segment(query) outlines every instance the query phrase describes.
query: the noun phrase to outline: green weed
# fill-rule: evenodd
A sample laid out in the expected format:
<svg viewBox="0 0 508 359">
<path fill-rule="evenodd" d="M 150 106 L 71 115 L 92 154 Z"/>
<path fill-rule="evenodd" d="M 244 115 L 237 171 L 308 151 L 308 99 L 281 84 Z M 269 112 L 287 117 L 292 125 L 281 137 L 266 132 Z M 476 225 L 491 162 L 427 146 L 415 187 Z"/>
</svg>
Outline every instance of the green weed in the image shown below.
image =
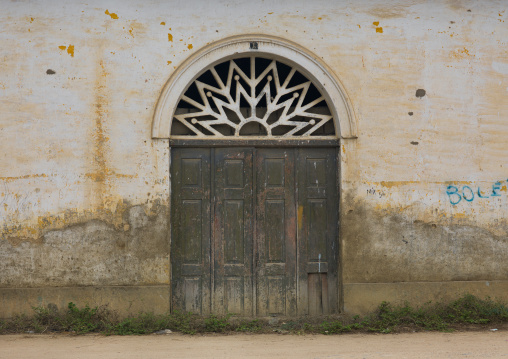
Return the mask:
<svg viewBox="0 0 508 359">
<path fill-rule="evenodd" d="M 228 314 L 225 316 L 218 316 L 211 314 L 210 314 L 208 318 L 205 318 L 204 323 L 205 326 L 204 329 L 205 332 L 213 332 L 222 333 L 230 330 L 231 329 L 231 325 L 229 322 L 229 320 L 232 315 L 233 314 Z"/>
<path fill-rule="evenodd" d="M 259 319 L 255 319 L 253 320 L 249 320 L 251 321 L 245 320 L 241 321 L 237 326 L 235 330 L 239 332 L 258 332 L 263 329 L 264 325 Z"/>
<path fill-rule="evenodd" d="M 65 310 L 59 311 L 55 306 L 33 307 L 33 315 L 16 315 L 12 318 L 0 320 L 0 334 L 11 333 L 42 333 L 64 331 L 80 334 L 98 332 L 108 335 L 137 335 L 148 334 L 167 329 L 185 334 L 238 332 L 267 333 L 271 332 L 301 334 L 305 333 L 338 334 L 357 332 L 367 332 L 388 333 L 404 331 L 450 331 L 454 329 L 475 327 L 508 322 L 508 308 L 502 303 L 493 301 L 489 298 L 482 299 L 469 294 L 448 303 L 427 303 L 419 307 L 412 307 L 408 302 L 398 306 L 383 301 L 374 312 L 362 317 L 358 316 L 350 317 L 346 315 L 322 318 L 298 318 L 271 325 L 267 322 L 259 319 L 247 320 L 231 320 L 232 314 L 218 316 L 213 314 L 205 317 L 190 313 L 176 311 L 158 315 L 148 312 L 142 312 L 135 315 L 120 319 L 114 311 L 109 310 L 107 306 L 91 307 L 87 305 L 81 308 L 70 302 Z"/>
</svg>

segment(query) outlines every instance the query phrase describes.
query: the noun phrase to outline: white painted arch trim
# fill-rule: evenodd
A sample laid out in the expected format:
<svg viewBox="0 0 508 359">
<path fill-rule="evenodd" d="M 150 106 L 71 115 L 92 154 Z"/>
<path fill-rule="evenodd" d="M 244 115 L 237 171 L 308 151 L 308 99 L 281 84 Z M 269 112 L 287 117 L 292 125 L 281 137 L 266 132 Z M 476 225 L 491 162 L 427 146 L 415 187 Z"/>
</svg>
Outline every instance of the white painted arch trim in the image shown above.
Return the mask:
<svg viewBox="0 0 508 359">
<path fill-rule="evenodd" d="M 181 64 L 171 76 L 165 85 L 158 100 L 155 110 L 152 126 L 152 138 L 169 138 L 173 116 L 180 98 L 190 84 L 200 75 L 211 66 L 224 61 L 228 59 L 252 55 L 278 59 L 294 66 L 312 81 L 319 89 L 325 97 L 328 103 L 334 119 L 336 132 L 342 138 L 357 138 L 357 132 L 356 119 L 350 99 L 340 81 L 329 67 L 314 54 L 295 43 L 281 38 L 267 35 L 258 35 L 254 34 L 229 37 L 203 47 Z"/>
</svg>

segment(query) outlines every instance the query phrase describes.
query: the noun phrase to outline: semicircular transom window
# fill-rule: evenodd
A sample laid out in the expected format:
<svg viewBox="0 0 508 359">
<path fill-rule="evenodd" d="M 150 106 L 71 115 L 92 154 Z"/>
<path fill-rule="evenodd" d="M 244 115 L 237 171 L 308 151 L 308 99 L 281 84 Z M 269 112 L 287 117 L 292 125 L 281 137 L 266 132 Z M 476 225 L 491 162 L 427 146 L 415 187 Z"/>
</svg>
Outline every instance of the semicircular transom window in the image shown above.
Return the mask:
<svg viewBox="0 0 508 359">
<path fill-rule="evenodd" d="M 171 138 L 198 138 L 202 139 L 255 137 L 266 138 L 336 138 L 336 134 L 333 117 L 326 100 L 315 84 L 295 68 L 280 61 L 261 57 L 243 57 L 222 62 L 207 69 L 191 83 L 180 99 L 173 118 L 171 132 Z"/>
</svg>

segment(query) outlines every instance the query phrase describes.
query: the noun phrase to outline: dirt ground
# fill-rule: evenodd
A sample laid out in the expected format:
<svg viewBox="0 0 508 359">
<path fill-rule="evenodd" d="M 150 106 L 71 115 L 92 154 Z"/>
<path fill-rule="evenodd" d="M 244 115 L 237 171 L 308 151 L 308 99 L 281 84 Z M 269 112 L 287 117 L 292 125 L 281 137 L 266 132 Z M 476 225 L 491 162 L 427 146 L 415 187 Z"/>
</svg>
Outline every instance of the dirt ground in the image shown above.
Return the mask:
<svg viewBox="0 0 508 359">
<path fill-rule="evenodd" d="M 24 358 L 50 359 L 127 358 L 274 358 L 325 358 L 329 359 L 350 358 L 433 358 L 508 358 L 508 331 L 488 331 L 480 332 L 442 333 L 378 334 L 358 334 L 326 336 L 322 335 L 282 335 L 250 334 L 192 336 L 178 334 L 135 336 L 109 336 L 95 335 L 75 336 L 63 334 L 51 335 L 38 335 L 34 334 L 20 335 L 0 335 L 0 358 L 11 359 Z"/>
<path fill-rule="evenodd" d="M 63 334 L 51 335 L 0 335 L 0 358 L 11 359 L 24 358 L 50 359 L 127 358 L 261 358 L 325 358 L 329 359 L 356 358 L 494 358 L 508 358 L 508 331 L 488 331 L 480 332 L 392 334 L 388 335 L 360 334 L 325 336 L 321 335 L 255 335 L 250 334 L 192 336 L 177 334 L 138 336 L 107 336 L 97 335 L 75 336 Z"/>
</svg>

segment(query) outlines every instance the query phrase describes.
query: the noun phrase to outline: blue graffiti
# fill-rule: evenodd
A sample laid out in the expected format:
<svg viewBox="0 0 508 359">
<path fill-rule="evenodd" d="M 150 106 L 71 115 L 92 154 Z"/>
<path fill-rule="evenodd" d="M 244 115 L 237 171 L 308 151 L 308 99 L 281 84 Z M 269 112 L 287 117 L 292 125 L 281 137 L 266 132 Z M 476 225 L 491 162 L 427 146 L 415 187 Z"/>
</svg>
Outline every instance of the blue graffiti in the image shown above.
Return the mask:
<svg viewBox="0 0 508 359">
<path fill-rule="evenodd" d="M 477 189 L 475 192 L 470 186 L 466 185 L 461 188 L 457 187 L 459 186 L 451 185 L 447 186 L 446 190 L 449 200 L 452 205 L 456 205 L 462 201 L 463 199 L 468 202 L 474 202 L 475 197 L 482 198 L 501 197 L 500 191 L 502 190 L 502 183 L 499 181 L 493 184 L 490 194 L 482 193 L 481 187 L 477 187 Z"/>
</svg>

